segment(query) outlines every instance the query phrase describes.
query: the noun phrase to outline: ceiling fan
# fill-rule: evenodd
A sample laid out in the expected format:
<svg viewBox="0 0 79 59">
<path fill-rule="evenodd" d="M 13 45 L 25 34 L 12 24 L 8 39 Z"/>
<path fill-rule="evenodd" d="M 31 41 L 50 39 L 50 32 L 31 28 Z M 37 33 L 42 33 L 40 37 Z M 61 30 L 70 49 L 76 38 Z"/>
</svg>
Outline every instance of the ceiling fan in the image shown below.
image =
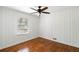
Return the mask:
<svg viewBox="0 0 79 59">
<path fill-rule="evenodd" d="M 34 13 L 38 13 L 40 17 L 41 13 L 48 14 L 50 14 L 50 12 L 48 12 L 44 11 L 48 9 L 48 7 L 40 6 L 38 6 L 37 9 L 33 8 L 30 8 L 35 11 L 37 11 L 32 13 L 33 14 Z"/>
</svg>

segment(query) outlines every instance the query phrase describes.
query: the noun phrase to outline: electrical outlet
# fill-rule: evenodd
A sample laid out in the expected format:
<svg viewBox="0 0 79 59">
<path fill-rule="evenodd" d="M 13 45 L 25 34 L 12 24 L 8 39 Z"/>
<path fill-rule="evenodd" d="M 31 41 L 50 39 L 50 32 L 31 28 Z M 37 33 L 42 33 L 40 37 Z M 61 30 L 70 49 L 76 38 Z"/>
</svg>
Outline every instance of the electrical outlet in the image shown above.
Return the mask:
<svg viewBox="0 0 79 59">
<path fill-rule="evenodd" d="M 55 38 L 53 38 L 53 40 L 58 40 Z"/>
</svg>

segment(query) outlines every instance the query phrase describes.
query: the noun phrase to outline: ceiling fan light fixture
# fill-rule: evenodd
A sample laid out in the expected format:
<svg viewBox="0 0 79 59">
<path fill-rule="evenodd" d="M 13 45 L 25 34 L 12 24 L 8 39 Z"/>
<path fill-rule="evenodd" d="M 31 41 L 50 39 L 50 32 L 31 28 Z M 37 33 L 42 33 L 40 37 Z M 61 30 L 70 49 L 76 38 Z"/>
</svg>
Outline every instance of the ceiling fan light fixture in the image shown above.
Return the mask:
<svg viewBox="0 0 79 59">
<path fill-rule="evenodd" d="M 47 6 L 43 7 L 45 6 L 36 6 L 39 8 L 35 9 L 37 8 L 30 8 L 35 11 L 37 11 L 35 13 L 38 13 L 40 17 L 41 13 L 47 14 L 50 14 L 50 12 L 48 12 L 44 11 L 48 9 L 48 7 Z M 34 12 L 33 11 L 32 15 L 34 13 Z"/>
</svg>

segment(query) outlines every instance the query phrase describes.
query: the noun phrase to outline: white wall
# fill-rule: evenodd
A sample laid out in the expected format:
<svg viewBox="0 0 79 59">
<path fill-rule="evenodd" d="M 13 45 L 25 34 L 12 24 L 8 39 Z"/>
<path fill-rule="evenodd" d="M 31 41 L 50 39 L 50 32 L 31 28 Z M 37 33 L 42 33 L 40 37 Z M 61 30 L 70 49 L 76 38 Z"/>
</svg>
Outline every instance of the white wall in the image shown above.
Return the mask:
<svg viewBox="0 0 79 59">
<path fill-rule="evenodd" d="M 18 11 L 5 7 L 0 7 L 0 25 L 1 23 L 0 28 L 0 49 L 3 48 L 13 45 L 29 40 L 33 38 L 35 38 L 39 36 L 53 40 L 53 38 L 57 38 L 58 39 L 53 41 L 55 41 L 70 45 L 74 46 L 79 47 L 79 35 L 78 37 L 79 33 L 79 25 L 78 27 L 79 23 L 78 25 L 79 19 L 79 7 L 49 7 L 49 8 L 48 12 L 49 11 L 52 13 L 48 15 L 44 15 L 44 13 L 40 18 L 36 16 L 35 16 L 25 13 Z M 19 35 L 17 36 L 16 32 L 17 34 L 16 28 L 17 30 L 17 22 L 20 17 L 25 17 L 29 20 L 28 23 L 30 24 L 28 24 L 31 31 L 29 31 L 31 32 L 25 35 Z"/>
<path fill-rule="evenodd" d="M 2 12 L 0 12 L 0 45 L 2 46 L 3 45 L 2 40 L 3 42 L 2 37 L 2 19 L 1 21 L 2 17 Z M 2 7 L 1 6 L 0 11 L 2 11 Z"/>
<path fill-rule="evenodd" d="M 53 39 L 53 38 L 57 38 L 58 39 L 53 41 L 55 41 L 59 42 L 73 46 L 79 47 L 79 25 L 78 27 L 79 23 L 79 7 L 62 7 L 64 8 L 60 7 L 55 7 L 57 8 L 53 7 L 49 7 L 49 11 L 52 13 L 49 15 L 43 15 L 41 16 L 40 27 L 40 36 L 46 38 L 53 40 Z"/>
<path fill-rule="evenodd" d="M 38 20 L 40 18 L 36 16 L 31 15 L 26 13 L 24 13 L 16 10 L 11 9 L 6 7 L 0 7 L 0 23 L 1 25 L 0 25 L 0 36 L 2 36 L 0 37 L 1 39 L 0 39 L 0 48 L 4 48 L 9 46 L 11 46 L 15 44 L 17 44 L 28 40 L 34 38 L 38 37 L 38 22 L 40 21 Z M 24 17 L 28 19 L 28 27 L 29 27 L 30 31 L 28 34 L 25 34 L 25 35 L 17 35 L 17 32 L 16 29 L 17 29 L 17 22 L 20 19 L 20 17 Z M 1 38 L 2 37 L 2 38 Z"/>
</svg>

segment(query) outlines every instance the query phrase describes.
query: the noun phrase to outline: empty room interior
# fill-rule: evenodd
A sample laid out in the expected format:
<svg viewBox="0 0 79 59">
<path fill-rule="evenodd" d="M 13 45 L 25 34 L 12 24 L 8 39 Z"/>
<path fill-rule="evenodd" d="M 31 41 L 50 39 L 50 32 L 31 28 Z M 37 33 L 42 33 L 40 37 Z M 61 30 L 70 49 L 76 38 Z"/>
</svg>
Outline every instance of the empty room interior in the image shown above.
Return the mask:
<svg viewBox="0 0 79 59">
<path fill-rule="evenodd" d="M 79 52 L 79 6 L 0 6 L 0 52 Z"/>
</svg>

